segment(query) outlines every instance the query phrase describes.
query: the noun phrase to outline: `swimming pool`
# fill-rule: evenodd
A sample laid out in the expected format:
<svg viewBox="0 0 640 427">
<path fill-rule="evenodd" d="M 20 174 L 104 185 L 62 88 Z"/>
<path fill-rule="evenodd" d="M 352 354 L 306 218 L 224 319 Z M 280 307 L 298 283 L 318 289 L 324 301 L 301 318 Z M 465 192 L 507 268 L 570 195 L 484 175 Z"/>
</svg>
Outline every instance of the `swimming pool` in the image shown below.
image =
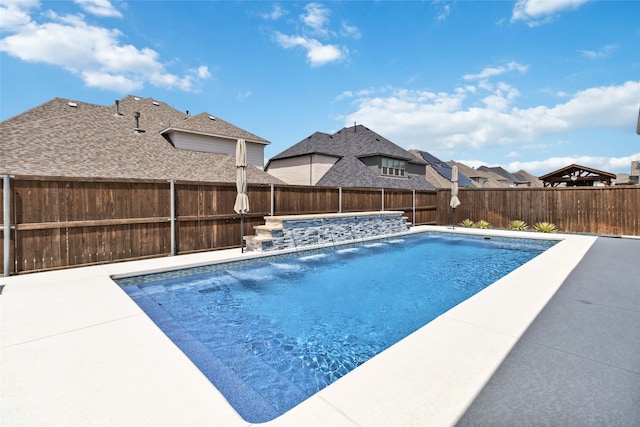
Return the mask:
<svg viewBox="0 0 640 427">
<path fill-rule="evenodd" d="M 452 236 L 426 233 L 387 240 L 301 253 L 284 257 L 271 256 L 257 260 L 203 267 L 181 271 L 118 280 L 121 286 L 221 391 L 242 417 L 251 422 L 265 422 L 281 414 L 435 318 L 553 245 L 550 241 Z"/>
</svg>

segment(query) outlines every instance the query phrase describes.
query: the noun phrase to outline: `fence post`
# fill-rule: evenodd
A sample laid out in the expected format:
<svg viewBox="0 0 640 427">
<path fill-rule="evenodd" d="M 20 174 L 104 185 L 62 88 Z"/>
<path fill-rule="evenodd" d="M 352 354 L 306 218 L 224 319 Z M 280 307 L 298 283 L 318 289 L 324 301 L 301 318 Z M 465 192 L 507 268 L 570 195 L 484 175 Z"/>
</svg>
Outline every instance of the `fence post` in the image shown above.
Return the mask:
<svg viewBox="0 0 640 427">
<path fill-rule="evenodd" d="M 171 256 L 175 256 L 176 252 L 176 226 L 175 203 L 175 179 L 169 180 L 170 186 L 170 220 L 171 228 L 170 226 L 171 242 Z"/>
<path fill-rule="evenodd" d="M 10 275 L 10 246 L 11 236 L 10 232 L 11 228 L 10 213 L 10 175 L 3 175 L 3 220 L 4 264 L 4 276 L 7 277 Z"/>
<path fill-rule="evenodd" d="M 274 185 L 272 182 L 270 185 L 270 216 L 274 216 L 275 204 Z"/>
<path fill-rule="evenodd" d="M 339 187 L 339 206 L 338 213 L 342 213 L 342 187 Z"/>
<path fill-rule="evenodd" d="M 382 200 L 381 207 L 382 205 L 381 210 L 382 211 L 386 210 L 385 209 L 384 198 L 385 194 L 384 189 L 383 187 L 381 190 L 381 196 Z"/>
<path fill-rule="evenodd" d="M 413 200 L 412 201 L 412 222 L 415 227 L 416 224 L 416 219 L 415 221 L 416 211 L 416 191 L 414 188 L 412 191 Z"/>
</svg>

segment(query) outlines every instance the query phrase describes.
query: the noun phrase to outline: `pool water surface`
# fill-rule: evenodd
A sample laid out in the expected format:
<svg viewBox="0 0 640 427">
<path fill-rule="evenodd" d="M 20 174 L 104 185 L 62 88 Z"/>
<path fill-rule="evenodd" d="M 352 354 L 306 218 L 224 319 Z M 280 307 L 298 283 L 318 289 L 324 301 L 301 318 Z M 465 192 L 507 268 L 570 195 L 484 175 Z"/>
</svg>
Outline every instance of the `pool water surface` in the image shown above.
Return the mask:
<svg viewBox="0 0 640 427">
<path fill-rule="evenodd" d="M 124 290 L 199 368 L 222 393 L 241 416 L 249 422 L 266 422 L 280 415 L 455 306 L 552 246 L 553 241 L 456 236 L 425 233 L 355 245 L 342 246 L 284 256 L 269 256 L 248 262 L 223 264 L 118 280 Z"/>
</svg>

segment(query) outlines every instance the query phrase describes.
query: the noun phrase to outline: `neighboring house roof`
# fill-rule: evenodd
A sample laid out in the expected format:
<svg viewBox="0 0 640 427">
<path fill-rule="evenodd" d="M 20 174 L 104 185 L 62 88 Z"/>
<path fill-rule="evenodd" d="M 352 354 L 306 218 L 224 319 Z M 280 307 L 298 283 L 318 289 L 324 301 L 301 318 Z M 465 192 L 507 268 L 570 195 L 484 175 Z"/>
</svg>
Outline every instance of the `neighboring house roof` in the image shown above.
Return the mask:
<svg viewBox="0 0 640 427">
<path fill-rule="evenodd" d="M 168 179 L 217 182 L 235 182 L 236 176 L 235 158 L 231 155 L 183 150 L 174 148 L 166 133 L 171 130 L 196 134 L 223 137 L 232 141 L 239 138 L 258 144 L 268 144 L 268 141 L 218 118 L 211 119 L 207 113 L 191 116 L 153 99 L 127 96 L 110 107 L 57 98 L 0 123 L 1 147 L 0 174 L 52 176 L 148 179 Z M 268 174 L 258 167 L 247 166 L 247 178 L 249 183 L 282 183 L 282 181 Z M 137 122 L 137 131 L 134 112 L 140 113 Z"/>
<path fill-rule="evenodd" d="M 528 181 L 529 182 L 531 187 L 543 187 L 543 182 L 538 178 L 524 170 L 521 170 L 516 173 L 514 173 L 514 175 L 519 176 L 524 180 Z"/>
<path fill-rule="evenodd" d="M 610 185 L 612 180 L 616 180 L 616 175 L 611 173 L 575 164 L 570 165 L 549 173 L 540 177 L 545 186 L 556 186 L 564 184 L 568 186 L 581 185 L 592 185 L 596 182 L 601 182 L 607 185 Z"/>
<path fill-rule="evenodd" d="M 479 171 L 490 172 L 495 174 L 499 176 L 509 185 L 516 185 L 527 184 L 530 182 L 523 177 L 517 174 L 513 174 L 507 171 L 500 166 L 494 167 L 481 166 L 477 168 Z"/>
<path fill-rule="evenodd" d="M 483 171 L 474 169 L 462 163 L 451 161 L 447 162 L 450 166 L 457 165 L 459 172 L 463 174 L 469 178 L 481 188 L 504 188 L 508 187 L 506 180 L 502 177 L 492 172 Z"/>
<path fill-rule="evenodd" d="M 338 160 L 315 185 L 322 186 L 367 187 L 384 188 L 435 189 L 426 179 L 424 175 L 417 175 L 407 172 L 407 176 L 401 178 L 382 176 L 363 163 L 362 159 L 380 156 L 403 160 L 411 164 L 423 166 L 427 163 L 420 160 L 407 151 L 362 125 L 351 127 L 346 127 L 331 135 L 320 132 L 316 132 L 293 146 L 271 158 L 268 162 L 266 168 L 274 161 L 313 154 L 318 154 L 334 157 Z"/>
<path fill-rule="evenodd" d="M 427 170 L 427 180 L 439 188 L 447 187 L 451 187 L 452 166 L 442 161 L 428 152 L 417 150 L 408 150 L 419 158 L 427 162 L 428 165 Z M 460 187 L 475 186 L 473 182 L 469 178 L 459 171 L 458 172 L 458 184 Z M 437 172 L 437 176 L 431 172 Z"/>
</svg>

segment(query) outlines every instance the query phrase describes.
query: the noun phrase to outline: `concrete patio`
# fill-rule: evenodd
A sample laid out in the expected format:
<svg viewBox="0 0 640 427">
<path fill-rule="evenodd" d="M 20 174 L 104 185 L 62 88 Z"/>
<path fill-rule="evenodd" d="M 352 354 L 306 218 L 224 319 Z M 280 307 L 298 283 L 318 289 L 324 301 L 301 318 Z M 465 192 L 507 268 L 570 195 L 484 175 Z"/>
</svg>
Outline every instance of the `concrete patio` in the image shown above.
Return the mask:
<svg viewBox="0 0 640 427">
<path fill-rule="evenodd" d="M 640 240 L 574 235 L 555 235 L 560 243 L 377 356 L 275 420 L 268 426 L 523 425 L 640 425 Z M 23 275 L 0 279 L 1 343 L 0 425 L 7 426 L 57 425 L 62 426 L 248 426 L 210 382 L 109 277 L 163 270 L 257 256 L 237 249 Z M 540 237 L 539 233 L 472 230 L 485 235 Z M 466 232 L 470 230 L 422 226 L 411 231 Z"/>
</svg>

